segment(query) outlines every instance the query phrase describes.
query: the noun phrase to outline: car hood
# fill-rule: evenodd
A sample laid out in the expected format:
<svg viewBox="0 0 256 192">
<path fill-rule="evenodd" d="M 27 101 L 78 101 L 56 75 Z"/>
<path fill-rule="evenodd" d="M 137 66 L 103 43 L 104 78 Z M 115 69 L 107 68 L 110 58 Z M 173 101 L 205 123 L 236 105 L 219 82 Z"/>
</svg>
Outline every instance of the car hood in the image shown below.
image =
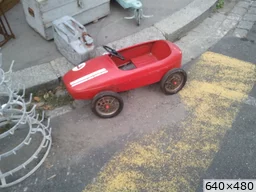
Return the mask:
<svg viewBox="0 0 256 192">
<path fill-rule="evenodd" d="M 80 64 L 72 69 L 66 73 L 63 77 L 64 84 L 70 88 L 83 89 L 91 87 L 96 84 L 99 84 L 102 80 L 103 82 L 109 78 L 109 73 L 116 68 L 115 64 L 108 55 L 102 55 L 104 56 L 97 57 Z"/>
</svg>

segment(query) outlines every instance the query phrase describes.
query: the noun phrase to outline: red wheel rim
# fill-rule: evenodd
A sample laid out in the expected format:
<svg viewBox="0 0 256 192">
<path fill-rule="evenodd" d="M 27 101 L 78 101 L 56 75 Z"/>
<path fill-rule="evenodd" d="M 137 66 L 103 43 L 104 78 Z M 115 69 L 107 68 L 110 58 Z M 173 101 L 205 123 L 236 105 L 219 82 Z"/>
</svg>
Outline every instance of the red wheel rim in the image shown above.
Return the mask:
<svg viewBox="0 0 256 192">
<path fill-rule="evenodd" d="M 120 106 L 119 100 L 114 97 L 110 96 L 106 96 L 101 98 L 96 102 L 96 106 L 95 108 L 98 114 L 102 115 L 103 116 L 107 116 L 115 114 L 118 110 Z"/>
<path fill-rule="evenodd" d="M 165 86 L 165 89 L 169 92 L 174 92 L 179 90 L 182 86 L 184 81 L 184 77 L 182 73 L 176 73 L 171 75 L 167 78 L 167 79 L 164 86 Z"/>
</svg>

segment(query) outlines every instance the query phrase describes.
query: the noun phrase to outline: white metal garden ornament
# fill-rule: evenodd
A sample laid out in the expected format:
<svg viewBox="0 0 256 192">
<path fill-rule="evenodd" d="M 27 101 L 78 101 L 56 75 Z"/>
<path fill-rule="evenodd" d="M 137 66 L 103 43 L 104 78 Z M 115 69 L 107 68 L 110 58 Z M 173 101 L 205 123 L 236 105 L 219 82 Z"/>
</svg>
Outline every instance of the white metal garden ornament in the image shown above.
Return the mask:
<svg viewBox="0 0 256 192">
<path fill-rule="evenodd" d="M 0 188 L 10 187 L 21 182 L 33 174 L 42 164 L 46 158 L 50 150 L 52 141 L 50 123 L 50 118 L 45 124 L 44 112 L 40 118 L 35 109 L 36 105 L 31 105 L 32 95 L 31 93 L 29 101 L 25 101 L 25 88 L 20 85 L 15 87 L 12 84 L 12 72 L 13 62 L 10 67 L 9 72 L 4 72 L 0 67 Z M 19 95 L 20 89 L 22 93 Z"/>
</svg>

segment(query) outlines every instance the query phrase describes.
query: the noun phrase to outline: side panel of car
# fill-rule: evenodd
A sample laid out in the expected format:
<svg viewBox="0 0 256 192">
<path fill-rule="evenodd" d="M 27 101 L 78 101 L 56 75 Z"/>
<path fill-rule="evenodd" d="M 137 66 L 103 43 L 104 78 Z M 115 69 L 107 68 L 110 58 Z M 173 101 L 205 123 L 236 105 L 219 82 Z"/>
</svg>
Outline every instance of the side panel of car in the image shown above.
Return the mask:
<svg viewBox="0 0 256 192">
<path fill-rule="evenodd" d="M 125 91 L 156 83 L 160 81 L 165 74 L 166 73 L 170 70 L 174 68 L 179 68 L 181 63 L 181 59 L 179 57 L 175 57 L 175 61 L 171 61 L 165 60 L 157 62 L 148 66 L 142 67 L 142 68 L 131 71 L 125 72 L 127 71 L 122 71 L 123 75 L 116 81 L 112 83 L 114 83 L 112 91 L 119 92 Z"/>
<path fill-rule="evenodd" d="M 129 73 L 127 73 L 127 75 L 121 78 L 119 82 L 116 82 L 116 87 L 119 93 L 120 92 L 125 91 L 133 89 L 150 84 L 149 79 L 150 73 L 150 69 L 148 68 L 145 69 L 141 68 L 142 69 L 135 70 Z"/>
</svg>

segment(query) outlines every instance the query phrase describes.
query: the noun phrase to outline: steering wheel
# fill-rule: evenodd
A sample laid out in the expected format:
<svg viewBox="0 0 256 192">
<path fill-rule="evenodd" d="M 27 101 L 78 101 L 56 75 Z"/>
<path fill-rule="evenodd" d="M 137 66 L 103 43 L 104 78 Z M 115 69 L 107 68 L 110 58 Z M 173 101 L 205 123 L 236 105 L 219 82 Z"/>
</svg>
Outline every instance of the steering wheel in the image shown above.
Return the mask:
<svg viewBox="0 0 256 192">
<path fill-rule="evenodd" d="M 122 55 L 112 48 L 109 47 L 105 45 L 104 44 L 103 48 L 112 55 L 119 58 L 119 59 L 124 60 L 126 59 L 122 56 Z"/>
</svg>

